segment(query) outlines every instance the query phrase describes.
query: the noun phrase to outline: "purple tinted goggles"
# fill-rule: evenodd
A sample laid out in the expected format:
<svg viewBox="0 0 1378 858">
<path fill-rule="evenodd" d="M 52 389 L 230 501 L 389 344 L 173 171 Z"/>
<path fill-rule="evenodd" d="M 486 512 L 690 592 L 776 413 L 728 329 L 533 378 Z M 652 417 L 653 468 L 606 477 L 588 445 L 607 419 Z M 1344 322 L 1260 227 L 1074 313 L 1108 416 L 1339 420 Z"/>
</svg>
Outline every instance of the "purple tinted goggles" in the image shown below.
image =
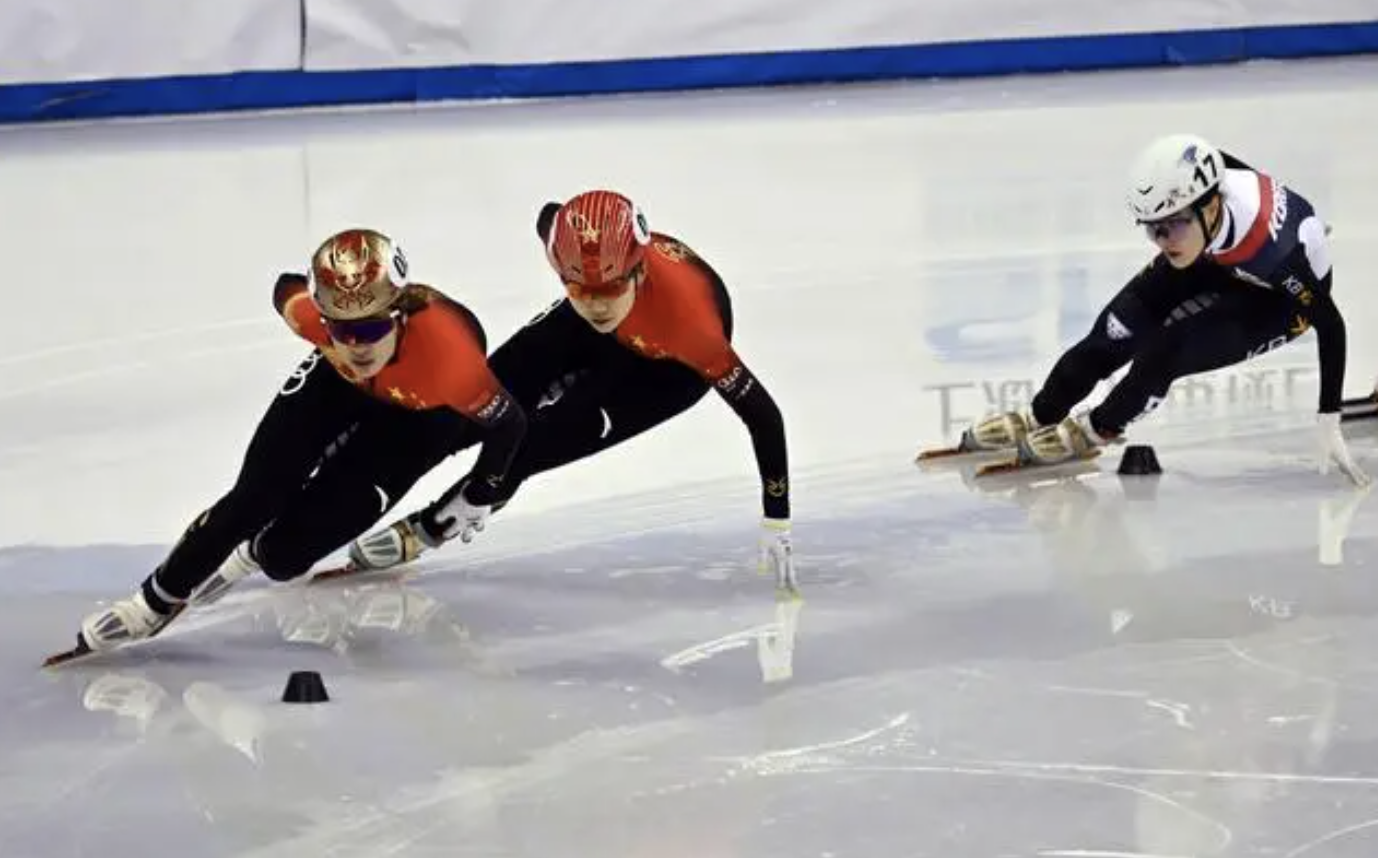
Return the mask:
<svg viewBox="0 0 1378 858">
<path fill-rule="evenodd" d="M 391 315 L 383 317 L 371 317 L 354 320 L 338 320 L 323 318 L 324 323 L 331 338 L 337 342 L 348 345 L 367 345 L 375 343 L 383 339 L 393 331 L 396 324 L 395 320 Z"/>
<path fill-rule="evenodd" d="M 1189 210 L 1158 220 L 1141 222 L 1149 238 L 1153 240 L 1176 240 L 1184 237 L 1195 220 L 1195 213 Z"/>
</svg>

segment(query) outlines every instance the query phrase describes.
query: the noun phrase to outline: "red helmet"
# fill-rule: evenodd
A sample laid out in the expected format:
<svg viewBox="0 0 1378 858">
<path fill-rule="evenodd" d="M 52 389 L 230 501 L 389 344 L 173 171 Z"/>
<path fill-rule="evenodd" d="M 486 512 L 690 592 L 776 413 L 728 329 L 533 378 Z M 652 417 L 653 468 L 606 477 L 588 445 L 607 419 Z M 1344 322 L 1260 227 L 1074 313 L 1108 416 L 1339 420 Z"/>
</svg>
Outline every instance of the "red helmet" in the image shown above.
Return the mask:
<svg viewBox="0 0 1378 858">
<path fill-rule="evenodd" d="M 556 214 L 546 244 L 549 261 L 564 282 L 594 290 L 623 279 L 642 263 L 650 235 L 645 216 L 629 198 L 612 191 L 596 190 L 582 193 L 566 202 Z"/>
<path fill-rule="evenodd" d="M 382 315 L 389 311 L 407 284 L 407 261 L 400 248 L 388 237 L 374 230 L 352 229 L 335 234 L 322 243 L 313 255 L 310 276 L 312 294 L 323 316 L 336 320 L 351 320 Z"/>
</svg>

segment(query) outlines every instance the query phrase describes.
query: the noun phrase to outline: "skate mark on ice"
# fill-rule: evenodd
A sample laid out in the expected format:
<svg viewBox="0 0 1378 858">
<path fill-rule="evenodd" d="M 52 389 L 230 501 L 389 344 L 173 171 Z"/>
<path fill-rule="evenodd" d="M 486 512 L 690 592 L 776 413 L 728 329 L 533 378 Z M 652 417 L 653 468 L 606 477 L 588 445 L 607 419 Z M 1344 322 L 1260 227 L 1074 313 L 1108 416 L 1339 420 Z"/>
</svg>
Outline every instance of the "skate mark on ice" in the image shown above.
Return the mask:
<svg viewBox="0 0 1378 858">
<path fill-rule="evenodd" d="M 1335 830 L 1286 853 L 1285 858 L 1296 858 L 1309 852 L 1316 848 L 1359 832 L 1373 828 L 1378 827 L 1378 817 L 1367 821 Z"/>
<path fill-rule="evenodd" d="M 1066 850 L 1044 850 L 1037 853 L 1040 858 L 1194 858 L 1194 856 L 1156 853 L 1148 853 L 1133 851 L 1097 850 L 1070 849 Z"/>
<path fill-rule="evenodd" d="M 1187 716 L 1191 707 L 1187 704 L 1149 699 L 1145 705 L 1150 708 L 1160 710 L 1169 713 L 1178 727 L 1190 730 L 1196 729 Z"/>
<path fill-rule="evenodd" d="M 1051 692 L 1116 698 L 1143 699 L 1148 697 L 1147 692 L 1136 690 L 1106 689 L 1055 685 L 1043 685 L 1043 689 Z"/>
<path fill-rule="evenodd" d="M 1192 819 L 1213 829 L 1218 839 L 1210 854 L 1223 850 L 1233 841 L 1233 831 L 1221 822 L 1170 797 L 1138 786 L 1113 782 L 1092 777 L 1002 768 L 1000 763 L 985 765 L 978 762 L 973 764 L 891 765 L 831 765 L 797 769 L 779 774 L 799 775 L 812 774 L 837 774 L 840 770 L 852 774 L 905 774 L 950 775 L 1001 779 L 1046 781 L 1089 786 L 1128 792 L 1173 809 Z M 1116 853 L 1078 851 L 1049 854 L 1111 855 Z M 1140 858 L 1169 858 L 1165 856 L 1145 855 Z"/>
<path fill-rule="evenodd" d="M 1230 654 L 1241 661 L 1262 671 L 1284 677 L 1290 680 L 1321 685 L 1333 688 L 1344 688 L 1355 691 L 1370 692 L 1378 690 L 1352 681 L 1343 681 L 1320 676 L 1266 660 L 1243 648 L 1234 641 L 1225 641 L 1225 646 Z M 1329 640 L 1330 635 L 1287 643 L 1289 647 L 1303 646 Z"/>
<path fill-rule="evenodd" d="M 589 731 L 533 754 L 516 766 L 487 767 L 444 771 L 437 782 L 400 788 L 383 800 L 371 803 L 366 810 L 358 807 L 342 811 L 336 806 L 325 807 L 294 836 L 244 852 L 237 858 L 296 858 L 301 855 L 393 855 L 432 832 L 448 827 L 462 833 L 482 826 L 485 808 L 501 806 L 504 801 L 556 784 L 571 781 L 579 772 L 680 738 L 696 729 L 692 719 L 674 719 L 637 727 Z"/>
<path fill-rule="evenodd" d="M 1050 692 L 1142 701 L 1147 708 L 1168 712 L 1178 726 L 1187 729 L 1195 729 L 1187 716 L 1191 709 L 1190 704 L 1181 701 L 1154 698 L 1146 691 L 1134 690 L 1104 689 L 1049 685 L 1043 685 L 1042 689 Z"/>
<path fill-rule="evenodd" d="M 1224 781 L 1286 783 L 1304 785 L 1340 785 L 1378 787 L 1378 777 L 1311 775 L 1280 772 L 1235 771 L 1229 770 L 1157 768 L 1121 766 L 1103 764 L 1060 762 L 1038 762 L 1002 760 L 959 760 L 953 762 L 963 766 L 986 767 L 1003 771 L 1020 771 L 1099 775 L 1124 775 L 1140 777 L 1206 779 Z"/>
<path fill-rule="evenodd" d="M 614 580 L 637 576 L 660 575 L 677 575 L 685 573 L 687 567 L 682 564 L 672 565 L 647 566 L 625 569 L 617 569 L 608 573 L 608 578 Z"/>
<path fill-rule="evenodd" d="M 788 772 L 792 766 L 825 763 L 829 760 L 825 753 L 856 746 L 896 730 L 909 722 L 911 718 L 911 713 L 902 713 L 883 725 L 845 739 L 767 752 L 748 757 L 710 758 L 715 761 L 729 762 L 761 775 L 769 775 Z M 838 762 L 841 767 L 846 764 Z"/>
</svg>

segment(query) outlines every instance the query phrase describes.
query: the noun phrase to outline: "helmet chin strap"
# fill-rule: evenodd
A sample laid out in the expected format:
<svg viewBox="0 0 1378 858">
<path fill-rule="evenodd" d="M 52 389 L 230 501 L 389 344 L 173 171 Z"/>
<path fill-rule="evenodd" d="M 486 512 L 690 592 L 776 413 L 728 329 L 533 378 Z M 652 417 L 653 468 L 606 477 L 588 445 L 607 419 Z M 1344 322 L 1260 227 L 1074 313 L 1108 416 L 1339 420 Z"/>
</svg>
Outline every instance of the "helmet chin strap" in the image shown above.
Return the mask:
<svg viewBox="0 0 1378 858">
<path fill-rule="evenodd" d="M 1215 233 L 1223 223 L 1225 214 L 1223 203 L 1218 207 L 1214 225 L 1210 225 L 1206 221 L 1204 212 L 1212 199 L 1219 199 L 1219 194 L 1211 194 L 1204 201 L 1199 201 L 1192 206 L 1192 210 L 1201 226 L 1206 245 L 1209 246 L 1215 238 Z"/>
</svg>

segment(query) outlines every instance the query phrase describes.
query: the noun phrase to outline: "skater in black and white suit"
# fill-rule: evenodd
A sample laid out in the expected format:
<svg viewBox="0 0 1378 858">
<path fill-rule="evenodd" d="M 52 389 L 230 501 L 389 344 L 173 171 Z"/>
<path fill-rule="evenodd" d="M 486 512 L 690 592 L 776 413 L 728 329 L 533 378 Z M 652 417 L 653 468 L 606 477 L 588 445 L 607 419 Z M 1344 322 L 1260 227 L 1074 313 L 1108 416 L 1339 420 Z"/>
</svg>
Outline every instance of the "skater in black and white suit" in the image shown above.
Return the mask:
<svg viewBox="0 0 1378 858">
<path fill-rule="evenodd" d="M 1174 135 L 1152 142 L 1135 163 L 1128 192 L 1129 208 L 1160 252 L 1103 308 L 1089 333 L 1062 355 L 1027 408 L 985 417 L 963 434 L 963 447 L 974 450 L 1016 449 L 1021 464 L 1053 464 L 1081 457 L 1122 436 L 1128 424 L 1155 410 L 1176 379 L 1240 363 L 1287 344 L 1311 329 L 1316 331 L 1320 372 L 1318 436 L 1321 473 L 1335 465 L 1358 485 L 1369 481 L 1350 455 L 1339 427 L 1347 348 L 1345 320 L 1332 295 L 1333 276 L 1326 226 L 1306 199 L 1277 180 L 1193 135 Z M 1072 415 L 1094 386 L 1128 364 L 1131 368 L 1096 407 Z"/>
</svg>

